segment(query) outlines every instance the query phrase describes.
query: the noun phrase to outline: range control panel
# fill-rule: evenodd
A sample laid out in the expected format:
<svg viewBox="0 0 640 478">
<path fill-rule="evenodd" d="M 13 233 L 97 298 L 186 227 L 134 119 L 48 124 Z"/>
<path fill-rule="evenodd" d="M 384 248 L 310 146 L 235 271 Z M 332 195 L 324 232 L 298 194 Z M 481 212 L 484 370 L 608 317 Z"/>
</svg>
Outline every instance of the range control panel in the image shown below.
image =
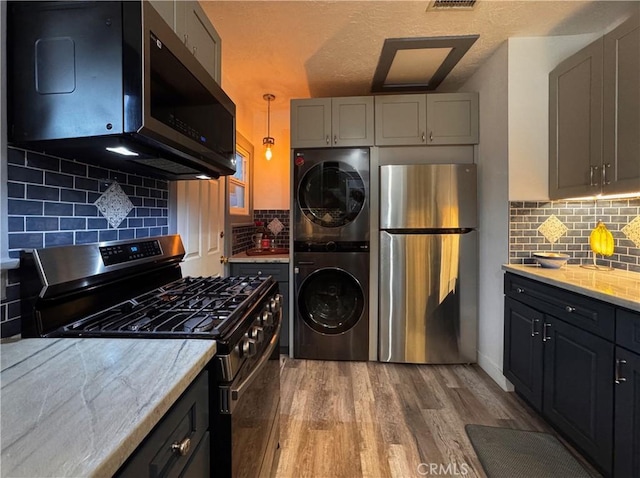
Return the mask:
<svg viewBox="0 0 640 478">
<path fill-rule="evenodd" d="M 99 247 L 104 265 L 108 266 L 145 258 L 161 255 L 162 251 L 158 240 L 152 240 L 136 243 L 132 243 Z"/>
</svg>

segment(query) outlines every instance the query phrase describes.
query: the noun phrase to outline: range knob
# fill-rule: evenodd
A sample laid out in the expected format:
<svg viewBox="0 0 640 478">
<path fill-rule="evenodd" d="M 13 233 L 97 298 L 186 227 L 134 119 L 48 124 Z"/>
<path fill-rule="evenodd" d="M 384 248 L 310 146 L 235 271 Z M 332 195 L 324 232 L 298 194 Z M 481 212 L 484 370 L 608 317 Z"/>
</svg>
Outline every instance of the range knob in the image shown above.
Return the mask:
<svg viewBox="0 0 640 478">
<path fill-rule="evenodd" d="M 257 351 L 257 341 L 251 338 L 246 338 L 241 341 L 239 349 L 240 357 L 252 357 L 256 355 Z"/>
<path fill-rule="evenodd" d="M 278 308 L 282 307 L 283 296 L 282 295 L 278 293 L 274 298 L 276 303 L 278 307 Z"/>
<path fill-rule="evenodd" d="M 260 342 L 261 344 L 264 339 L 264 331 L 263 327 L 259 326 L 252 326 L 248 332 L 247 331 L 248 338 L 253 339 L 259 344 Z"/>
<path fill-rule="evenodd" d="M 278 305 L 273 297 L 268 300 L 267 306 L 267 310 L 268 310 L 271 312 L 277 312 L 277 307 Z"/>
<path fill-rule="evenodd" d="M 273 325 L 273 313 L 269 311 L 266 310 L 262 312 L 261 317 L 261 321 L 263 326 L 269 326 Z"/>
<path fill-rule="evenodd" d="M 327 252 L 335 252 L 337 249 L 337 245 L 334 241 L 330 241 L 325 244 L 325 248 Z"/>
</svg>

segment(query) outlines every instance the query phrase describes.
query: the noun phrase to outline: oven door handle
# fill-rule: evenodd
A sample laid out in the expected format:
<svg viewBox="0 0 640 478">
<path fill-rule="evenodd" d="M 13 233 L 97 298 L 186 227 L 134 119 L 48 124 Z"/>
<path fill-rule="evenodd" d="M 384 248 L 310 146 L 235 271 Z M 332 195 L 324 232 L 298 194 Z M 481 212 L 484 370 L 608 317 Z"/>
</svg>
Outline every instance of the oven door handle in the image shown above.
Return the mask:
<svg viewBox="0 0 640 478">
<path fill-rule="evenodd" d="M 247 376 L 245 380 L 238 385 L 230 388 L 231 403 L 229 405 L 229 412 L 232 413 L 236 403 L 238 402 L 245 390 L 249 388 L 255 379 L 260 373 L 265 364 L 269 359 L 275 348 L 279 346 L 279 339 L 282 323 L 282 314 L 280 314 L 280 319 L 275 332 L 268 347 L 261 357 L 253 371 Z"/>
</svg>

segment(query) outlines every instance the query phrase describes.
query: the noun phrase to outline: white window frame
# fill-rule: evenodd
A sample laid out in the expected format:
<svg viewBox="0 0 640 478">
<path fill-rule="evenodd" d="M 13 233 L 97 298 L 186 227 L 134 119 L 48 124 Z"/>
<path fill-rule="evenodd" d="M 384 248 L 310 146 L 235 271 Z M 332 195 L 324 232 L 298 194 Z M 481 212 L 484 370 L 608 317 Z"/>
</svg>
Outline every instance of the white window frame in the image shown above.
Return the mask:
<svg viewBox="0 0 640 478">
<path fill-rule="evenodd" d="M 244 177 L 242 180 L 232 176 L 227 176 L 227 201 L 228 205 L 227 210 L 231 223 L 253 223 L 253 197 L 252 190 L 253 168 L 253 157 L 254 153 L 252 144 L 240 134 L 236 132 L 236 154 L 243 158 L 243 165 Z M 238 186 L 244 188 L 245 196 L 244 207 L 232 207 L 229 197 L 231 193 L 232 186 Z"/>
</svg>

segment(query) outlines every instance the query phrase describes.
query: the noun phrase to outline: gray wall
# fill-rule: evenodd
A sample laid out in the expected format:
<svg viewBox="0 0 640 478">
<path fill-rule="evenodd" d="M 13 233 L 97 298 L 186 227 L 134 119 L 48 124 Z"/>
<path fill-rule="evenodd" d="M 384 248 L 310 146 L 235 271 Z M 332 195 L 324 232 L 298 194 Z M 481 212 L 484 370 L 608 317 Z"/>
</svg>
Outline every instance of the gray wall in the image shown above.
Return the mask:
<svg viewBox="0 0 640 478">
<path fill-rule="evenodd" d="M 478 363 L 502 388 L 507 388 L 507 382 L 502 373 L 503 341 L 503 273 L 500 266 L 507 261 L 509 251 L 508 142 L 508 45 L 504 42 L 496 52 L 459 91 L 478 91 L 480 99 L 480 140 L 477 149 L 479 221 L 479 319 L 478 344 Z"/>
</svg>

